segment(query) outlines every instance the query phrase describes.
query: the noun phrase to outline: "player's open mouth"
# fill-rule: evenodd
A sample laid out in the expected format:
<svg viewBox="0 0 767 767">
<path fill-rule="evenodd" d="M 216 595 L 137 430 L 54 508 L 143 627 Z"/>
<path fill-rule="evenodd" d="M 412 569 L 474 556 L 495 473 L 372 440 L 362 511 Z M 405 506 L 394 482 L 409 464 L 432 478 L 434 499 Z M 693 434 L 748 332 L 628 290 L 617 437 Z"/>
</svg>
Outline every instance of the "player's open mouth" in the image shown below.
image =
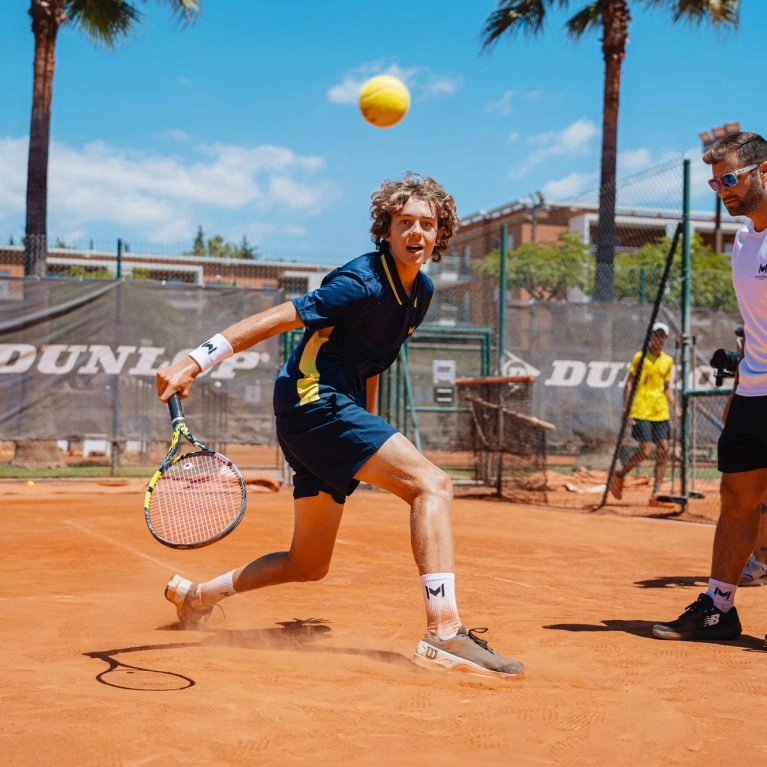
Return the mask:
<svg viewBox="0 0 767 767">
<path fill-rule="evenodd" d="M 423 250 L 422 246 L 418 245 L 416 246 L 407 246 L 407 250 L 413 254 L 421 252 Z"/>
</svg>

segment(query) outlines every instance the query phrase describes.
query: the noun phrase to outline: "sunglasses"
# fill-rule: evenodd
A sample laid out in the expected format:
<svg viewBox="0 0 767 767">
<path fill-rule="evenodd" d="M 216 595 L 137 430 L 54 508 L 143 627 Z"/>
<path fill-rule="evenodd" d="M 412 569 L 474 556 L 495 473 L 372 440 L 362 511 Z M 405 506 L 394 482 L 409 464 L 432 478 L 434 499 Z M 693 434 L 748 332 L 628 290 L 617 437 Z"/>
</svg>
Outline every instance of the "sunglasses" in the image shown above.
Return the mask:
<svg viewBox="0 0 767 767">
<path fill-rule="evenodd" d="M 738 176 L 742 174 L 753 170 L 763 164 L 759 162 L 724 174 L 719 177 L 715 177 L 708 180 L 708 184 L 714 192 L 718 192 L 722 188 L 729 188 L 735 186 L 738 182 Z"/>
</svg>

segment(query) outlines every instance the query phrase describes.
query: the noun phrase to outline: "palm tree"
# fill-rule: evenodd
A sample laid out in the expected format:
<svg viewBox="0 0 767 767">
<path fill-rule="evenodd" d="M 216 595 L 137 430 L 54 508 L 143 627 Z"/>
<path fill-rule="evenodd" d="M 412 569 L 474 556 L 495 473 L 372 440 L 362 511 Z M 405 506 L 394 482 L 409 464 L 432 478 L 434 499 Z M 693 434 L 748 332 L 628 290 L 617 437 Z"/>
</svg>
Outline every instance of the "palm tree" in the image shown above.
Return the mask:
<svg viewBox="0 0 767 767">
<path fill-rule="evenodd" d="M 25 275 L 45 276 L 47 251 L 47 199 L 51 104 L 55 63 L 55 45 L 59 29 L 67 24 L 78 27 L 92 39 L 112 47 L 118 39 L 126 34 L 140 17 L 136 3 L 125 0 L 31 0 L 29 12 L 35 41 L 32 109 L 29 142 L 26 210 Z M 174 15 L 187 22 L 191 21 L 199 10 L 199 0 L 164 0 Z"/>
<path fill-rule="evenodd" d="M 615 234 L 616 169 L 619 102 L 622 64 L 625 57 L 630 20 L 630 0 L 595 0 L 586 5 L 565 23 L 570 37 L 578 39 L 588 30 L 602 30 L 601 45 L 605 65 L 603 87 L 603 109 L 598 230 L 594 297 L 596 301 L 609 302 L 613 297 L 613 278 Z M 491 47 L 503 34 L 519 32 L 536 35 L 542 31 L 547 9 L 556 6 L 566 8 L 570 0 L 499 0 L 498 7 L 486 20 L 482 35 L 484 49 Z M 737 27 L 741 0 L 643 0 L 646 6 L 667 8 L 671 13 L 673 22 L 684 20 L 696 25 L 706 22 Z"/>
</svg>

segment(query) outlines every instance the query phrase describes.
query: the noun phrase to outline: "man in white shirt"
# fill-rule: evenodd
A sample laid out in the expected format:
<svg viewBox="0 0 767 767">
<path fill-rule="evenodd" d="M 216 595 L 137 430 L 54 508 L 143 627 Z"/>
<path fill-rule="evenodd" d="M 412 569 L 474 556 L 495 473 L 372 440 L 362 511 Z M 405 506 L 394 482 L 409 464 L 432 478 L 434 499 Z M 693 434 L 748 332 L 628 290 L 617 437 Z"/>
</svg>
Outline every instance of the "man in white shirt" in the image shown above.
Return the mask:
<svg viewBox="0 0 767 767">
<path fill-rule="evenodd" d="M 724 427 L 718 443 L 718 468 L 722 473 L 720 491 L 721 510 L 714 537 L 710 577 L 707 590 L 675 620 L 654 625 L 651 633 L 658 638 L 683 640 L 706 639 L 714 640 L 733 639 L 740 635 L 741 627 L 734 601 L 741 573 L 757 539 L 759 524 L 759 505 L 767 487 L 767 141 L 755 132 L 740 132 L 717 141 L 703 154 L 703 161 L 711 166 L 715 176 L 708 181 L 732 216 L 745 216 L 749 219 L 736 235 L 732 256 L 732 279 L 745 331 L 744 355 L 739 366 L 736 386 L 725 408 Z"/>
</svg>

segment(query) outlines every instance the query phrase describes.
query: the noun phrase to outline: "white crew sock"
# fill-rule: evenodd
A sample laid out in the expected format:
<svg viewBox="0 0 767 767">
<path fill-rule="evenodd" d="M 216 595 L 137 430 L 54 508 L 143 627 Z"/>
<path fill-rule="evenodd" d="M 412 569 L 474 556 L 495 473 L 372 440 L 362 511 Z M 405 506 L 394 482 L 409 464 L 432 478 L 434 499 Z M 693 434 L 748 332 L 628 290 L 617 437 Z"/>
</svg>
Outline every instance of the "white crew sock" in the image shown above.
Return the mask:
<svg viewBox="0 0 767 767">
<path fill-rule="evenodd" d="M 735 594 L 738 586 L 713 579 L 709 579 L 707 593 L 712 599 L 716 608 L 723 612 L 727 612 L 734 606 Z"/>
<path fill-rule="evenodd" d="M 196 597 L 198 598 L 193 601 L 193 606 L 200 606 L 195 604 L 198 600 L 206 607 L 211 607 L 225 598 L 230 596 L 236 593 L 233 583 L 234 570 L 224 574 L 214 578 L 206 582 L 199 584 Z"/>
<path fill-rule="evenodd" d="M 455 636 L 461 626 L 455 596 L 455 573 L 432 573 L 420 576 L 427 617 L 427 630 L 441 640 L 446 640 Z"/>
</svg>

